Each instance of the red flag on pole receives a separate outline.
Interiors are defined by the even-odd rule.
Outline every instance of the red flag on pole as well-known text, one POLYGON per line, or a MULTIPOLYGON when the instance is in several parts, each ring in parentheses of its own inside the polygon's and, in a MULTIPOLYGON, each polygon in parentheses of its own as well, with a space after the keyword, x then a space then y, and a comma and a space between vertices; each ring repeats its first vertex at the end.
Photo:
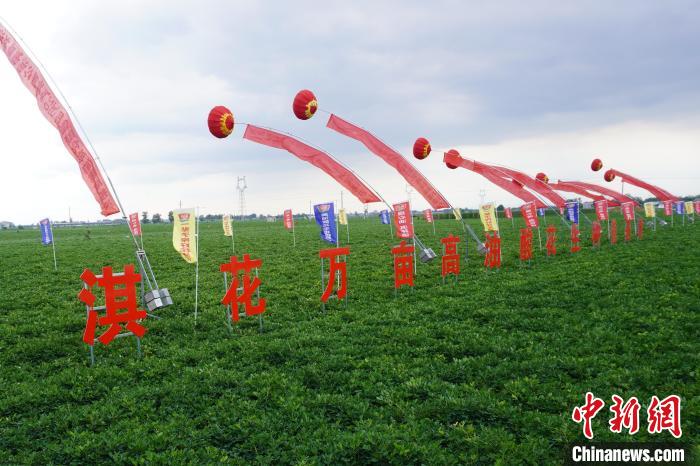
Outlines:
POLYGON ((283 220, 284 218, 284 225, 286 229, 291 230, 293 227, 293 219, 292 210, 288 209, 284 211, 283 220))
POLYGON ((595 209, 598 220, 604 221, 608 219, 608 204, 607 200, 600 200, 594 202, 595 209))
POLYGON ((139 238, 142 234, 142 232, 139 218, 138 213, 133 213, 129 215, 129 226, 133 236, 138 236, 139 238))
POLYGON ((537 210, 534 202, 529 202, 520 207, 522 216, 525 221, 527 227, 534 228, 538 228, 538 223, 537 210))
POLYGON ((428 209, 426 209, 423 211, 424 217, 427 223, 433 223, 433 215, 432 210, 428 209))
POLYGON ((409 202, 403 202, 393 205, 395 223, 397 227, 396 232, 398 238, 412 238, 414 235, 411 212, 409 202))

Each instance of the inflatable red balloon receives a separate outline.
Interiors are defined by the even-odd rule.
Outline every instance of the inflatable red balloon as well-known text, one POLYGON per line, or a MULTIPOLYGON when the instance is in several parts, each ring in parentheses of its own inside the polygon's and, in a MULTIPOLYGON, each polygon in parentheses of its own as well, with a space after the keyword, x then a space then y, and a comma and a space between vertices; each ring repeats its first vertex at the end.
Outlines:
POLYGON ((425 159, 429 155, 431 151, 431 147, 429 142, 426 138, 420 137, 416 139, 416 140, 413 146, 413 153, 414 157, 420 160, 425 159))
MULTIPOLYGON (((450 149, 447 153, 451 155, 461 156, 460 155, 458 151, 454 149, 450 149)), ((458 166, 450 164, 451 163, 446 162, 446 166, 451 169, 455 169, 459 167, 458 166)))
POLYGON ((296 117, 302 120, 310 119, 315 113, 318 107, 318 103, 314 94, 309 90, 301 90, 296 95, 293 102, 293 110, 296 117))
POLYGON ((605 181, 610 182, 614 180, 615 178, 615 173, 612 171, 614 170, 609 170, 605 172, 604 177, 605 181))
POLYGON ((228 136, 232 133, 234 126, 234 118, 230 110, 223 106, 215 106, 210 112, 208 118, 208 126, 211 134, 218 138, 224 138, 228 136))
POLYGON ((544 173, 543 172, 539 172, 536 176, 536 179, 546 184, 548 184, 549 180, 548 176, 544 173))
POLYGON ((602 161, 599 159, 597 158, 593 160, 591 164, 591 169, 594 171, 599 171, 601 168, 602 170, 603 165, 602 161))

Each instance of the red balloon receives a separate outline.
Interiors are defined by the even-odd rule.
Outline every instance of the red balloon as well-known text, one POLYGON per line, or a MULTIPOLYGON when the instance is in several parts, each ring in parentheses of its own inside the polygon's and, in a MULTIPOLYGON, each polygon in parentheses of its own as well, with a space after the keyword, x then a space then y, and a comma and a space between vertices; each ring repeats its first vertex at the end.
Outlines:
POLYGON ((215 106, 210 112, 208 118, 208 126, 211 134, 218 138, 224 138, 228 136, 232 133, 234 126, 234 118, 230 110, 223 106, 215 106))
POLYGON ((548 184, 549 180, 548 176, 544 173, 543 172, 539 172, 536 176, 536 179, 546 184, 548 184))
MULTIPOLYGON (((460 155, 458 151, 454 149, 450 149, 447 153, 451 155, 461 156, 460 155)), ((451 169, 455 169, 459 167, 451 164, 446 162, 446 166, 451 169)))
POLYGON ((594 171, 599 171, 601 168, 602 170, 603 165, 602 161, 599 159, 597 158, 593 160, 591 164, 591 169, 594 171))
POLYGON ((613 171, 614 170, 609 170, 605 172, 604 177, 605 181, 610 182, 614 180, 616 175, 615 174, 613 171))
POLYGON ((429 155, 431 151, 431 147, 429 142, 426 138, 420 137, 416 139, 416 140, 413 146, 413 153, 414 157, 420 160, 425 159, 429 155))
POLYGON ((318 103, 314 94, 309 90, 301 90, 296 95, 293 102, 293 110, 296 117, 302 120, 310 119, 315 113, 318 107, 318 103))

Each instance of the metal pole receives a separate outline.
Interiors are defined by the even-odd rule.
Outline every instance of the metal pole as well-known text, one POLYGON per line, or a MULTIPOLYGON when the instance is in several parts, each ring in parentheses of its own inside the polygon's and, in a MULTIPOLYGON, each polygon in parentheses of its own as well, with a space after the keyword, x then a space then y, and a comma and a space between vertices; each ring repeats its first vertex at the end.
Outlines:
POLYGON ((199 269, 199 257, 200 253, 199 248, 199 209, 198 206, 195 210, 196 214, 195 233, 195 240, 197 255, 196 261, 195 276, 195 326, 197 322, 198 308, 198 283, 199 275, 198 276, 199 269))
POLYGON ((49 229, 50 227, 52 241, 51 241, 53 253, 54 266, 54 270, 57 271, 57 263, 55 245, 55 236, 53 232, 52 226, 52 222, 50 220, 49 222, 49 229))
POLYGON ((293 245, 294 247, 296 246, 295 229, 295 224, 293 216, 293 213, 292 215, 292 220, 291 218, 292 224, 293 241, 293 245))

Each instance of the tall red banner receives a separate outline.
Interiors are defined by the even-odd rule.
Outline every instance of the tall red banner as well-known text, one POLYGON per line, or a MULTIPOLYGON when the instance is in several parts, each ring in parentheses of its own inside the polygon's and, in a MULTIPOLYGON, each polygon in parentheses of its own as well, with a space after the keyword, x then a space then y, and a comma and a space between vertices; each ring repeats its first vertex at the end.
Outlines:
POLYGON ((594 202, 595 209, 598 220, 603 221, 608 220, 608 204, 607 200, 600 200, 594 202))
POLYGON ((403 202, 393 205, 394 213, 394 218, 396 226, 396 233, 398 238, 412 238, 414 234, 410 206, 408 202, 403 202))
POLYGON ((426 199, 433 209, 441 209, 450 207, 449 203, 437 189, 431 185, 429 181, 409 162, 400 154, 388 146, 366 130, 350 123, 332 114, 329 118, 326 126, 331 129, 360 142, 366 146, 368 150, 381 158, 403 176, 406 181, 414 188, 426 199))
POLYGON ((625 221, 633 221, 635 217, 634 212, 634 204, 632 203, 623 203, 621 206, 623 217, 625 221))
POLYGON ((77 162, 83 179, 100 206, 102 215, 108 216, 120 211, 99 170, 92 155, 87 148, 78 134, 68 113, 49 86, 39 69, 24 51, 9 31, 0 24, 0 46, 11 64, 15 69, 23 83, 36 98, 40 111, 51 124, 58 130, 65 147, 77 162))
POLYGON ((507 219, 511 219, 513 218, 511 208, 505 208, 504 212, 507 219))
POLYGON ((527 227, 533 228, 537 228, 538 226, 537 209, 534 203, 530 202, 525 204, 520 208, 522 216, 525 221, 527 227))
POLYGON ((139 218, 138 213, 133 213, 129 215, 129 226, 131 231, 134 236, 136 236, 140 237, 142 234, 142 232, 139 218))
POLYGON ((380 202, 380 198, 352 172, 327 154, 304 143, 289 135, 251 125, 247 125, 243 138, 263 145, 285 150, 294 155, 298 158, 315 166, 326 173, 347 189, 363 203, 380 202))
POLYGON ((428 209, 427 209, 423 211, 424 217, 427 223, 433 223, 434 219, 433 220, 433 215, 432 210, 428 209))
POLYGON ((283 219, 284 223, 284 227, 289 230, 293 229, 293 219, 292 210, 288 209, 284 211, 283 219))
POLYGON ((696 214, 700 214, 700 200, 695 200, 694 203, 694 209, 696 214))
POLYGON ((644 189, 651 193, 661 201, 668 200, 678 201, 679 198, 659 187, 646 182, 627 174, 611 168, 610 172, 619 177, 625 182, 644 189))
POLYGON ((664 208, 664 212, 666 216, 671 216, 673 213, 673 201, 668 200, 663 202, 664 208))

